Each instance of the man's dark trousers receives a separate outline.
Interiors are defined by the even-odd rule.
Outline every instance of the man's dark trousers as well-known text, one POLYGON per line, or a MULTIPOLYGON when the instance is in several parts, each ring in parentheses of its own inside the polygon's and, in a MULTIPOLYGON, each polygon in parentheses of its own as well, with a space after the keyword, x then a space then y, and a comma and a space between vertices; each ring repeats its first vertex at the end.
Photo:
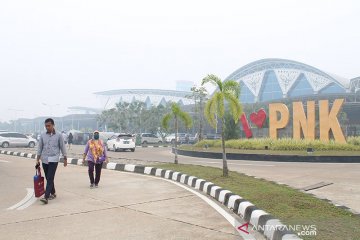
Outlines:
POLYGON ((50 196, 50 194, 55 194, 55 190, 54 181, 56 171, 58 164, 58 162, 50 162, 47 164, 43 163, 42 165, 44 170, 46 179, 47 181, 45 194, 45 198, 48 199, 50 196))

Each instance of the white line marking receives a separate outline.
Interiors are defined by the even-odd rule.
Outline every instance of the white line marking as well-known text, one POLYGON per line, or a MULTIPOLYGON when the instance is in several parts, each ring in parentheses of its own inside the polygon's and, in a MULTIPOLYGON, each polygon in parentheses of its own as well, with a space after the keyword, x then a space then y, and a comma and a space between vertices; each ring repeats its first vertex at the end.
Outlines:
POLYGON ((0 160, 0 163, 9 163, 9 161, 4 160, 0 160))
POLYGON ((19 202, 12 206, 7 209, 8 210, 13 210, 15 209, 22 210, 28 207, 36 201, 36 199, 34 195, 34 190, 31 188, 26 188, 27 192, 27 194, 24 199, 23 199, 19 202))
POLYGON ((37 197, 36 199, 34 194, 31 199, 23 205, 16 209, 17 210, 23 210, 27 208, 33 204, 37 201, 37 197))

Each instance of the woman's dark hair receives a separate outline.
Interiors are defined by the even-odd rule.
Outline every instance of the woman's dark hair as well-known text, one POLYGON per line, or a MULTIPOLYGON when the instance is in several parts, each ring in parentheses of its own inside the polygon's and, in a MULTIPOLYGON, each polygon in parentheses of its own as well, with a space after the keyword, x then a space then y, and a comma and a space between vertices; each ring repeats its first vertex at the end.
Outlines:
POLYGON ((50 124, 54 125, 54 120, 51 118, 49 118, 45 120, 45 124, 48 123, 52 123, 50 124))

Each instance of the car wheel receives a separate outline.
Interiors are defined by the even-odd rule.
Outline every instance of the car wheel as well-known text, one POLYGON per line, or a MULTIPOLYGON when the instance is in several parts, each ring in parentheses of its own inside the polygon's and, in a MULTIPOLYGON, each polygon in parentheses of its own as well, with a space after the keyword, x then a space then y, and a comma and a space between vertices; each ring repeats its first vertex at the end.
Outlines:
POLYGON ((135 152, 135 148, 133 148, 132 147, 131 152, 135 152))
POLYGON ((35 147, 35 143, 34 142, 30 142, 28 145, 29 148, 34 148, 35 147))
POLYGON ((162 141, 159 141, 158 144, 162 144, 162 141))
POLYGON ((173 138, 171 141, 171 144, 174 144, 175 142, 175 140, 173 138))
POLYGON ((114 144, 113 146, 113 151, 116 152, 117 152, 116 146, 114 144))
POLYGON ((2 145, 3 148, 8 148, 9 147, 9 143, 8 142, 4 142, 2 145))
POLYGON ((148 142, 147 141, 143 141, 142 145, 143 143, 145 146, 148 142))

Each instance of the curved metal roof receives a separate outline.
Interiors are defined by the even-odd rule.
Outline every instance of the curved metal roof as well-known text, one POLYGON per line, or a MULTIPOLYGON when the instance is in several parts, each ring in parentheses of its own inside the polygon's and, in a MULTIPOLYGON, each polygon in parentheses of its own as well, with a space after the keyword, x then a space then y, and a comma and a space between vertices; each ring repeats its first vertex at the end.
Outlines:
POLYGON ((351 85, 350 87, 351 91, 355 93, 360 92, 360 77, 357 77, 350 80, 351 81, 350 85, 351 85))
POLYGON ((110 96, 129 95, 129 94, 136 95, 145 95, 168 96, 175 97, 184 98, 190 94, 191 94, 191 92, 183 91, 170 90, 156 89, 117 89, 119 90, 114 90, 99 92, 93 93, 96 95, 110 96))
POLYGON ((345 78, 339 77, 335 75, 327 73, 312 66, 299 62, 291 60, 285 59, 270 58, 268 59, 264 59, 252 62, 238 69, 228 76, 225 80, 238 80, 248 75, 269 70, 282 69, 288 69, 297 70, 301 72, 305 72, 319 76, 332 82, 336 82, 342 87, 346 89, 350 88, 350 80, 345 78))

